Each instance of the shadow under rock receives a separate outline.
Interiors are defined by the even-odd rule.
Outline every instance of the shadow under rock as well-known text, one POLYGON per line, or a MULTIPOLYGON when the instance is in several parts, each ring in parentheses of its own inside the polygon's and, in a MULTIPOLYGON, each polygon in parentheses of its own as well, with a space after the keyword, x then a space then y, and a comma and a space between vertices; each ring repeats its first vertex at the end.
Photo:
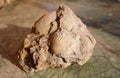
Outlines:
POLYGON ((17 57, 18 50, 22 47, 23 41, 27 34, 30 33, 30 28, 19 27, 15 25, 11 25, 9 24, 7 28, 0 29, 0 41, 1 45, 0 43, 0 49, 3 51, 0 51, 0 55, 4 58, 8 60, 13 64, 17 66, 21 69, 22 69, 18 63, 18 60, 16 59, 17 57))

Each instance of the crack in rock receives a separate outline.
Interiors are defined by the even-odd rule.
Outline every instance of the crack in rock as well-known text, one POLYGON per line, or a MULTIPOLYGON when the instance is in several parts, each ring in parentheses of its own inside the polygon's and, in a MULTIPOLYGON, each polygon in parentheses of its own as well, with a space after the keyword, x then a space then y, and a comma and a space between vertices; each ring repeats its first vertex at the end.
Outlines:
POLYGON ((58 9, 59 10, 46 14, 39 19, 32 28, 32 30, 31 34, 28 34, 26 38, 24 40, 24 45, 21 51, 20 49, 19 52, 18 59, 20 64, 26 72, 31 72, 48 68, 49 67, 60 67, 65 68, 72 64, 72 63, 76 63, 82 66, 84 64, 88 61, 92 54, 92 51, 96 43, 96 41, 87 29, 85 24, 76 16, 70 8, 65 5, 61 5, 58 9))

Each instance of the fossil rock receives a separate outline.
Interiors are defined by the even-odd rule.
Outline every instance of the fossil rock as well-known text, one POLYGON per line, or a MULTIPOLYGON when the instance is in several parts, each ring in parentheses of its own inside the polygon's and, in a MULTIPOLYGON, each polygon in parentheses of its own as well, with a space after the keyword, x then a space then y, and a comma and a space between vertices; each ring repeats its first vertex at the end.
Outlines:
POLYGON ((82 66, 84 64, 88 61, 92 54, 92 51, 96 43, 96 41, 87 29, 85 24, 76 16, 70 8, 64 5, 60 5, 57 11, 54 11, 43 16, 38 20, 32 28, 32 30, 31 34, 28 34, 24 41, 24 45, 22 49, 22 50, 19 51, 19 62, 23 69, 28 72, 31 71, 35 71, 44 69, 50 67, 60 67, 65 68, 72 64, 72 63, 76 63, 82 66))

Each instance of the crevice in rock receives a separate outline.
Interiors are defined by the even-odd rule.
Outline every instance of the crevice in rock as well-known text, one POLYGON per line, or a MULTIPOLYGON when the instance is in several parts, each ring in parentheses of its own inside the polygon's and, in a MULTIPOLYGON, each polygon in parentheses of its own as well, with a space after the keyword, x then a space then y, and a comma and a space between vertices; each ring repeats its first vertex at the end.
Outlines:
POLYGON ((66 59, 61 57, 64 63, 67 63, 67 61, 65 60, 66 59))
POLYGON ((53 22, 51 22, 50 25, 50 30, 49 28, 48 33, 49 35, 53 27, 53 22))
POLYGON ((33 54, 30 53, 30 49, 28 48, 24 50, 26 50, 27 51, 28 55, 24 58, 24 62, 28 67, 36 69, 35 68, 35 66, 33 58, 33 54))
MULTIPOLYGON (((48 32, 49 35, 50 33, 49 37, 49 41, 48 39, 49 42, 51 38, 50 38, 53 34, 59 30, 61 30, 60 24, 60 20, 63 16, 62 11, 64 11, 63 7, 60 6, 57 12, 56 13, 56 18, 53 22, 50 23, 50 28, 48 32), (57 23, 57 29, 52 33, 49 32, 52 30, 53 24, 54 21, 58 22, 57 23), (59 12, 61 11, 61 13, 59 15, 58 12, 59 12)), ((53 54, 52 50, 50 46, 52 44, 48 45, 49 47, 48 51, 53 55, 53 54)))

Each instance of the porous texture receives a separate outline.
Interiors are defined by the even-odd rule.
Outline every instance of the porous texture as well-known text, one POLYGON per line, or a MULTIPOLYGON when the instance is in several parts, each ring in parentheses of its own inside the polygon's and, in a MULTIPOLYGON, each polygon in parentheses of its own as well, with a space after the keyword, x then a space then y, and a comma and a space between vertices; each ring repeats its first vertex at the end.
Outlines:
POLYGON ((45 69, 49 67, 60 67, 65 68, 72 64, 72 63, 76 63, 80 65, 81 66, 87 62, 91 56, 92 54, 93 49, 95 45, 96 41, 87 29, 85 24, 83 24, 81 20, 76 16, 70 8, 64 5, 60 5, 57 11, 54 11, 50 13, 46 14, 39 19, 32 28, 32 30, 31 34, 28 34, 24 41, 24 45, 22 49, 22 50, 19 51, 19 62, 20 64, 26 72, 35 71, 45 69))

